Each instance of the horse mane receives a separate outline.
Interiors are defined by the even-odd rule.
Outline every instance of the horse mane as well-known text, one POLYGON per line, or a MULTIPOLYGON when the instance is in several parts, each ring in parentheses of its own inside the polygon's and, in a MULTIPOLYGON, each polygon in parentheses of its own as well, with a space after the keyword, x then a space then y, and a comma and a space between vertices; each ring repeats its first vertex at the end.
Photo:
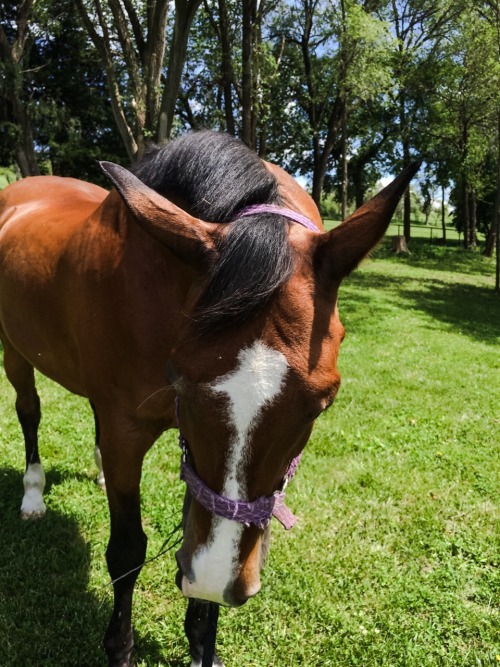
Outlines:
POLYGON ((210 269, 203 289, 192 315, 194 325, 200 333, 208 334, 245 321, 264 306, 291 275, 293 268, 293 253, 288 241, 288 221, 280 215, 260 214, 236 219, 238 211, 255 204, 280 204, 277 181, 257 155, 241 142, 230 135, 209 131, 202 131, 183 136, 160 147, 154 146, 133 169, 135 175, 147 185, 163 196, 171 199, 195 216, 207 221, 229 224, 230 228, 220 244, 218 258, 210 269))

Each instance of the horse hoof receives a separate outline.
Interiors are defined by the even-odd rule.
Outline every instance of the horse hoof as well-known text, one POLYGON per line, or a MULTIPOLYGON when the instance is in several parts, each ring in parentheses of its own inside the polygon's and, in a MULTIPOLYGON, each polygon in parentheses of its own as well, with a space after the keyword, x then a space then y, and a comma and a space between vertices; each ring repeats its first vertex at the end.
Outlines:
MULTIPOLYGON (((225 667, 224 663, 223 662, 216 653, 213 659, 212 667, 225 667)), ((202 660, 196 660, 193 658, 191 662, 190 667, 201 667, 202 663, 202 660)))
POLYGON ((45 516, 47 508, 42 498, 38 497, 33 498, 31 494, 26 494, 21 505, 21 519, 26 521, 39 520, 45 516))
POLYGON ((46 508, 44 508, 36 511, 22 510, 20 516, 23 521, 34 521, 42 519, 46 513, 46 508))

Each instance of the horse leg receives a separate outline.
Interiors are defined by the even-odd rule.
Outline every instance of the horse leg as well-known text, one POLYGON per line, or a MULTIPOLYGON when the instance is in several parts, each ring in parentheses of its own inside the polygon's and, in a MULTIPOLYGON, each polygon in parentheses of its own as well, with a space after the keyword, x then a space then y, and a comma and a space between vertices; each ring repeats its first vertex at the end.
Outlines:
MULTIPOLYGON (((184 630, 189 643, 191 659, 191 667, 201 667, 202 663, 204 643, 207 631, 208 613, 209 607, 207 603, 191 598, 188 601, 188 607, 186 613, 184 625, 184 630)), ((215 652, 213 660, 213 667, 224 667, 224 664, 215 652)))
POLYGON ((25 473, 23 478, 24 492, 21 508, 21 519, 38 519, 46 514, 46 506, 43 500, 43 493, 45 485, 45 474, 40 460, 38 448, 38 427, 41 419, 40 402, 35 386, 34 367, 27 361, 9 344, 4 342, 4 367, 8 379, 16 391, 16 411, 22 430, 25 444, 26 464, 25 473))
POLYGON ((134 643, 131 619, 133 591, 136 580, 142 568, 146 553, 147 539, 141 524, 140 499, 140 481, 143 457, 155 439, 150 434, 138 433, 132 425, 122 425, 122 428, 110 428, 107 416, 105 422, 101 416, 100 442, 110 514, 111 532, 106 554, 108 569, 113 584, 114 594, 114 604, 111 618, 104 639, 104 645, 108 658, 109 667, 131 667, 134 643))
POLYGON ((90 400, 90 404, 93 412, 95 425, 95 440, 94 457, 96 465, 98 469, 98 473, 96 481, 97 485, 104 491, 106 490, 106 485, 102 462, 102 458, 100 450, 100 430, 99 419, 94 405, 90 400))

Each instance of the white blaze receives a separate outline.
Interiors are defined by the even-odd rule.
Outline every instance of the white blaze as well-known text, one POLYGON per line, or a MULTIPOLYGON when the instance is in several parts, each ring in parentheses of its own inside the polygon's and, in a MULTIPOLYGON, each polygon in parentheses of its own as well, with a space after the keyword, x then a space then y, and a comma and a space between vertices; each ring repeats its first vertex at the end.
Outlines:
MULTIPOLYGON (((245 465, 248 454, 248 437, 257 424, 263 409, 280 393, 287 370, 287 362, 283 354, 257 341, 249 348, 243 349, 238 356, 238 365, 235 370, 217 379, 211 387, 213 392, 226 394, 229 402, 229 415, 234 434, 229 446, 222 494, 234 500, 247 499, 247 491, 241 468, 245 465)), ((223 603, 223 593, 229 583, 233 581, 237 574, 239 545, 244 525, 224 518, 214 518, 206 545, 199 548, 194 555, 192 565, 194 581, 189 583, 184 577, 183 586, 184 594, 223 603)))

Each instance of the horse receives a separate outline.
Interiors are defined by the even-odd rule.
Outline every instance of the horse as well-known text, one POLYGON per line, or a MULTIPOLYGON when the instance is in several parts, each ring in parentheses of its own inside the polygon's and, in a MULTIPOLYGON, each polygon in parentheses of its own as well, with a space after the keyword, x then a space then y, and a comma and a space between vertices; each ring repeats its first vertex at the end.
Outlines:
MULTIPOLYGON (((316 205, 302 187, 280 167, 264 161, 237 139, 223 133, 204 131, 187 135, 149 151, 131 170, 109 162, 100 163, 114 187, 110 191, 75 179, 47 176, 26 178, 7 187, 0 195, 0 330, 6 374, 16 393, 16 409, 25 440, 26 462, 21 517, 37 519, 47 511, 43 499, 44 475, 36 437, 42 411, 34 380, 34 369, 90 401, 95 415, 97 460, 102 463, 110 517, 110 536, 105 556, 114 591, 113 611, 103 640, 109 667, 130 667, 133 663, 132 601, 134 585, 145 559, 147 539, 141 525, 140 486, 143 457, 164 430, 179 428, 182 450, 182 477, 186 482, 182 543, 177 553, 177 585, 188 600, 185 625, 193 665, 200 665, 207 625, 207 602, 237 607, 259 592, 261 570, 269 545, 270 520, 273 515, 289 529, 295 519, 284 503, 284 489, 310 436, 316 418, 332 404, 341 382, 336 362, 344 332, 336 305, 340 283, 382 239, 398 201, 419 167, 415 163, 337 227, 326 233, 316 205)), ((223 664, 216 654, 213 665, 223 664)))

